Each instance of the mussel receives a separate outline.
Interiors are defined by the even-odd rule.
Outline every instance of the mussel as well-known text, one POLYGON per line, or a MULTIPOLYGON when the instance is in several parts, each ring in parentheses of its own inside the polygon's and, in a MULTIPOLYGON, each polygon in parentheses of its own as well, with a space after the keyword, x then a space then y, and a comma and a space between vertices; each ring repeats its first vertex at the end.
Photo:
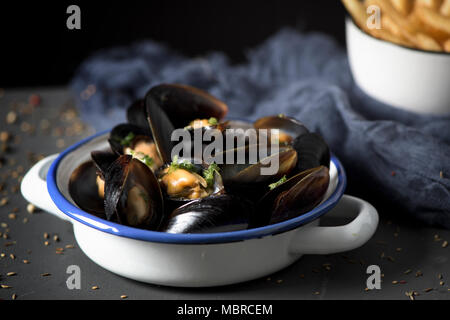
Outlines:
POLYGON ((252 204, 247 200, 233 196, 224 194, 216 197, 212 197, 193 201, 182 206, 173 211, 166 224, 160 231, 171 233, 201 233, 224 232, 243 230, 247 229, 249 225, 251 217, 253 214, 252 204))
POLYGON ((150 166, 152 170, 155 170, 162 166, 162 162, 158 153, 156 145, 149 132, 137 126, 129 124, 122 124, 115 127, 111 132, 109 142, 113 151, 120 155, 127 154, 137 158, 150 166))
MULTIPOLYGON (((270 134, 271 130, 275 129, 279 130, 278 142, 281 144, 291 144, 294 140, 296 138, 309 132, 309 130, 300 122, 294 118, 290 117, 280 114, 281 115, 264 117, 257 120, 253 124, 256 129, 266 129, 270 132, 267 133, 270 134)), ((270 136, 268 136, 269 142, 270 140, 270 136)))
POLYGON ((329 175, 329 171, 327 167, 322 166, 310 169, 299 173, 289 179, 284 179, 270 186, 272 189, 261 199, 257 205, 257 215, 252 222, 252 227, 259 226, 281 222, 298 216, 311 210, 321 202, 327 191, 330 179, 329 175))
POLYGON ((122 224, 135 227, 154 230, 158 229, 163 221, 164 215, 164 206, 162 193, 157 179, 149 167, 142 162, 129 155, 123 155, 112 163, 105 175, 105 213, 108 220, 116 221, 122 224))

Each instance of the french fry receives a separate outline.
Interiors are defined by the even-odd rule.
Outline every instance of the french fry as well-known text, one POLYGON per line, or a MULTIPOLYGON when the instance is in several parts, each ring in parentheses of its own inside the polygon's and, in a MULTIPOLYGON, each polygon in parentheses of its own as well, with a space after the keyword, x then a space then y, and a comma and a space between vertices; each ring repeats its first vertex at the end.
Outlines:
POLYGON ((356 23, 360 28, 368 32, 367 21, 366 7, 358 0, 341 0, 341 1, 356 23))
POLYGON ((415 36, 413 43, 417 45, 416 46, 421 49, 429 51, 442 51, 442 47, 440 45, 436 40, 429 36, 425 34, 421 33, 417 33, 415 36))
POLYGON ((414 2, 415 1, 407 0, 391 0, 391 2, 393 6, 397 11, 406 16, 409 15, 412 10, 414 2))
POLYGON ((406 38, 408 38, 410 34, 413 34, 417 32, 417 30, 414 25, 411 25, 406 17, 399 13, 392 5, 389 0, 369 0, 365 2, 369 5, 374 5, 380 7, 382 15, 388 15, 393 19, 403 32, 406 38))
POLYGON ((449 35, 450 35, 450 19, 441 15, 437 12, 436 12, 429 8, 425 7, 421 7, 420 9, 416 10, 417 16, 426 24, 439 31, 444 32, 449 35))
POLYGON ((415 47, 414 43, 404 38, 391 33, 389 31, 382 29, 373 29, 369 31, 371 35, 379 39, 380 39, 396 44, 409 47, 415 47))
POLYGON ((444 42, 443 46, 445 51, 450 53, 450 38, 444 42))
POLYGON ((435 11, 439 11, 440 8, 442 3, 442 0, 416 0, 416 5, 421 6, 423 6, 431 9, 435 11))
POLYGON ((418 7, 416 7, 413 11, 408 18, 409 22, 414 25, 418 31, 419 32, 424 33, 432 37, 439 42, 443 42, 448 38, 448 34, 446 34, 446 33, 436 29, 431 26, 424 23, 418 16, 418 15, 417 11, 422 9, 418 7))
POLYGON ((450 17, 450 0, 444 0, 442 5, 440 9, 440 13, 445 16, 450 17))

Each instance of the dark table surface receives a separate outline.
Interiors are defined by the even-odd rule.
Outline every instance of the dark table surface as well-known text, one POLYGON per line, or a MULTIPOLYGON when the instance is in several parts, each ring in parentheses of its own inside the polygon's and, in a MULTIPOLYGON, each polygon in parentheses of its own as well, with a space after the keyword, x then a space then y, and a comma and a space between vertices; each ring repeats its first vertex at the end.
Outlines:
POLYGON ((315 255, 305 256, 291 266, 269 277, 231 286, 201 289, 188 289, 172 288, 141 283, 118 276, 96 265, 79 249, 74 238, 71 224, 39 210, 31 214, 27 210, 27 203, 19 192, 20 179, 36 160, 44 156, 56 153, 94 132, 80 122, 77 116, 72 96, 66 88, 5 90, 0 89, 0 132, 7 132, 11 135, 7 143, 1 141, 0 164, 0 254, 0 284, 10 288, 0 288, 0 299, 61 299, 120 299, 122 295, 127 295, 128 299, 410 299, 405 293, 415 291, 415 300, 430 299, 450 299, 450 246, 445 246, 446 240, 450 241, 450 231, 425 227, 393 219, 394 212, 380 212, 380 225, 374 237, 361 248, 345 253, 325 256, 315 255), (368 275, 365 271, 370 264, 380 266, 383 278, 381 290, 365 291, 368 275), (66 285, 67 267, 75 264, 81 268, 81 290, 69 290, 66 285), (42 102, 36 106, 29 104, 30 98, 34 93, 40 96, 42 102), (63 248, 62 254, 57 248, 63 248), (54 236, 60 240, 55 242, 54 236))

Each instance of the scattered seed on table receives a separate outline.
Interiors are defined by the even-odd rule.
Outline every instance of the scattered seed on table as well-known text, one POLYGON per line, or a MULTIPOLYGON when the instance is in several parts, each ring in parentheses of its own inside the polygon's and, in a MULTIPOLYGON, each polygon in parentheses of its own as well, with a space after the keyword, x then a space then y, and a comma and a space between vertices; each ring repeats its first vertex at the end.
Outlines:
POLYGON ((0 287, 4 289, 9 289, 13 287, 10 286, 1 284, 0 287))
POLYGON ((90 289, 94 290, 98 290, 100 288, 98 286, 94 286, 90 289))
POLYGON ((423 275, 422 270, 421 272, 420 270, 416 272, 416 277, 424 276, 423 275))
POLYGON ((7 255, 5 253, 1 253, 0 256, 2 258, 3 258, 7 255))
POLYGON ((442 286, 446 283, 444 281, 440 281, 439 285, 440 283, 440 286, 442 286))
POLYGON ((68 249, 72 249, 76 246, 72 245, 66 245, 65 248, 68 249))
POLYGON ((29 203, 27 206, 27 212, 31 214, 33 214, 35 212, 36 208, 33 204, 29 203))
POLYGON ((412 272, 412 270, 410 269, 407 270, 403 273, 406 275, 412 272))
POLYGON ((434 237, 434 241, 438 242, 442 240, 442 238, 439 238, 441 237, 437 234, 435 234, 434 237))
POLYGON ((125 299, 129 297, 126 295, 121 295, 120 297, 121 299, 125 299))
POLYGON ((49 273, 44 273, 40 275, 43 277, 47 277, 52 275, 49 273))
POLYGON ((405 295, 409 297, 411 301, 412 300, 415 300, 414 296, 414 292, 412 291, 410 292, 405 292, 405 295))
POLYGON ((8 242, 3 245, 6 247, 12 246, 16 244, 16 241, 10 241, 12 242, 8 242))
POLYGON ((12 300, 16 300, 17 299, 17 295, 14 293, 12 296, 12 300))
POLYGON ((59 240, 60 240, 58 235, 54 235, 53 238, 53 239, 55 242, 59 242, 59 240))
POLYGON ((442 280, 443 279, 443 275, 441 274, 439 274, 437 275, 438 279, 442 280))
POLYGON ((401 284, 406 284, 407 282, 408 281, 402 280, 398 282, 401 284))
POLYGON ((444 248, 448 247, 448 241, 444 241, 442 244, 442 248, 444 248))
POLYGON ((10 276, 14 276, 18 274, 15 272, 9 272, 5 275, 10 276))
POLYGON ((49 246, 50 245, 49 241, 45 241, 44 244, 45 246, 49 246))
POLYGON ((6 120, 7 124, 14 124, 16 122, 17 118, 17 113, 13 112, 15 111, 11 111, 7 113, 6 120))
POLYGON ((3 197, 0 201, 0 207, 3 206, 4 206, 8 203, 8 199, 6 196, 4 199, 3 197))
POLYGON ((24 224, 28 223, 29 219, 28 221, 28 218, 24 218, 23 221, 24 224))
POLYGON ((392 281, 392 284, 396 284, 400 283, 396 280, 392 281))
POLYGON ((364 291, 368 292, 369 290, 370 289, 366 287, 364 290, 364 291))
POLYGON ((433 288, 428 288, 423 291, 427 293, 433 290, 433 288))
POLYGON ((17 257, 13 254, 11 254, 9 255, 12 260, 15 260, 16 258, 17 257))
POLYGON ((5 142, 5 143, 9 141, 11 137, 11 134, 10 133, 6 131, 2 131, 0 134, 0 140, 1 142, 5 142))
POLYGON ((312 294, 316 295, 320 295, 320 293, 321 292, 317 291, 312 294))
POLYGON ((24 264, 28 264, 31 262, 28 260, 24 259, 23 262, 24 264))
POLYGON ((9 213, 8 216, 9 219, 13 220, 17 218, 17 215, 14 213, 9 213))
POLYGON ((43 235, 44 239, 49 239, 49 235, 46 231, 43 235))
POLYGON ((2 228, 8 228, 8 225, 6 223, 2 222, 0 225, 2 228))
POLYGON ((5 233, 2 235, 3 239, 8 239, 9 237, 7 233, 5 233))

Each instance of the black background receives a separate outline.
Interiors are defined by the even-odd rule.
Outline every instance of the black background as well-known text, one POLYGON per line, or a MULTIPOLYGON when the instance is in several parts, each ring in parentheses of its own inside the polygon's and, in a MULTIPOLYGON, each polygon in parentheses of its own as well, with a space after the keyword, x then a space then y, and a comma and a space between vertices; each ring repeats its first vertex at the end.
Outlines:
POLYGON ((118 45, 123 45, 141 39, 153 39, 167 44, 185 55, 194 56, 217 50, 225 52, 234 63, 243 62, 246 50, 255 46, 284 26, 289 26, 305 31, 315 30, 329 33, 344 45, 344 9, 339 1, 333 0, 295 1, 130 1, 117 2, 95 1, 16 1, 12 3, 3 1, 0 7, 0 51, 1 58, 0 87, 14 87, 56 85, 63 85, 68 82, 81 61, 97 50, 118 45), (73 3, 81 7, 81 30, 68 30, 66 26, 67 7, 73 3))

